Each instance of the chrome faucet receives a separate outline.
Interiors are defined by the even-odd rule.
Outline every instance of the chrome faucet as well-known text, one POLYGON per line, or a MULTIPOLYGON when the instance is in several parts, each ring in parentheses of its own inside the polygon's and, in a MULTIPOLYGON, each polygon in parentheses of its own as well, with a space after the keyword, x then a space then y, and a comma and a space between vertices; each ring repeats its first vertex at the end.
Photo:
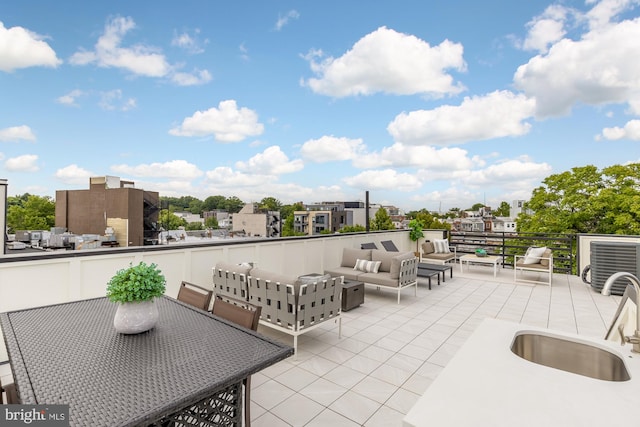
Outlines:
POLYGON ((640 299, 640 279, 631 273, 625 272, 619 272, 610 276, 606 281, 601 291, 601 295, 610 295, 610 289, 615 281, 620 278, 625 278, 629 280, 634 287, 636 294, 636 324, 635 331, 633 336, 624 336, 623 325, 620 325, 618 329, 622 340, 621 344, 628 343, 632 343, 632 351, 636 353, 640 353, 640 309, 639 305, 640 299))

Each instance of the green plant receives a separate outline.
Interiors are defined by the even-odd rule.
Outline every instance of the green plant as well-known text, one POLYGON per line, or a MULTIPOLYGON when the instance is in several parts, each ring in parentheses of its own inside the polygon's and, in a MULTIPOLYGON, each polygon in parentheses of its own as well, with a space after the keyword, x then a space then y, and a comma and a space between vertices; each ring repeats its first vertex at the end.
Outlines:
POLYGON ((409 236, 410 240, 415 241, 416 243, 416 252, 419 252, 418 243, 420 238, 424 237, 423 229, 424 225, 422 221, 416 219, 412 219, 409 223, 408 226, 410 230, 409 236))
POLYGON ((166 279, 161 273, 156 264, 148 264, 141 262, 135 266, 130 265, 128 268, 119 270, 110 280, 107 285, 107 297, 113 302, 125 303, 124 302, 144 301, 164 295, 165 289, 166 279))

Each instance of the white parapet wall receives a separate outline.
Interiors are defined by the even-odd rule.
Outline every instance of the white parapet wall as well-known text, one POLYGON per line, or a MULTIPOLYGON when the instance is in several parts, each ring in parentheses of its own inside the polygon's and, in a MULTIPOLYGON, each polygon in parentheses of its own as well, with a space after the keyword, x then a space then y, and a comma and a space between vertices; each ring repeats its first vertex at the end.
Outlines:
MULTIPOLYGON (((297 276, 320 271, 340 264, 343 248, 359 248, 361 243, 374 242, 381 248, 380 241, 392 240, 401 251, 413 251, 415 243, 410 241, 407 230, 386 232, 354 233, 294 238, 244 240, 210 244, 181 244, 132 248, 88 250, 48 254, 6 255, 0 259, 0 312, 105 296, 107 282, 118 270, 142 261, 157 264, 167 280, 166 294, 175 298, 182 280, 212 288, 212 268, 218 261, 235 262, 252 262, 261 267, 279 273, 297 276)), ((3 339, 0 348, 0 363, 8 361, 3 339)))

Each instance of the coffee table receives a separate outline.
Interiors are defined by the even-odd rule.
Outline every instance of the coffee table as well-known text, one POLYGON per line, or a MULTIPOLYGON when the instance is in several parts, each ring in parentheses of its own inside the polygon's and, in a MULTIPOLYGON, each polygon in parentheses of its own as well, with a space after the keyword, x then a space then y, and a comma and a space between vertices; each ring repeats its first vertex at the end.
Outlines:
POLYGON ((469 270, 469 266, 471 263, 478 264, 493 265, 493 269, 494 277, 498 276, 497 275, 497 265, 501 257, 495 256, 488 256, 480 257, 474 254, 467 254, 459 257, 460 265, 460 271, 463 272, 463 265, 466 261, 467 265, 467 270, 469 270))

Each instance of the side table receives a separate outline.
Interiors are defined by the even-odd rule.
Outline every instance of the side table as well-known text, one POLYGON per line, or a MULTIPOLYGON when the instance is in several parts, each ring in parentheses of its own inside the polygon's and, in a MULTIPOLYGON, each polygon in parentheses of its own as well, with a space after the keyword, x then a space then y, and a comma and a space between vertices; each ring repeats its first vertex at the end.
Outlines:
POLYGON ((342 311, 348 311, 364 303, 364 282, 344 280, 342 291, 342 300, 341 305, 342 311))

